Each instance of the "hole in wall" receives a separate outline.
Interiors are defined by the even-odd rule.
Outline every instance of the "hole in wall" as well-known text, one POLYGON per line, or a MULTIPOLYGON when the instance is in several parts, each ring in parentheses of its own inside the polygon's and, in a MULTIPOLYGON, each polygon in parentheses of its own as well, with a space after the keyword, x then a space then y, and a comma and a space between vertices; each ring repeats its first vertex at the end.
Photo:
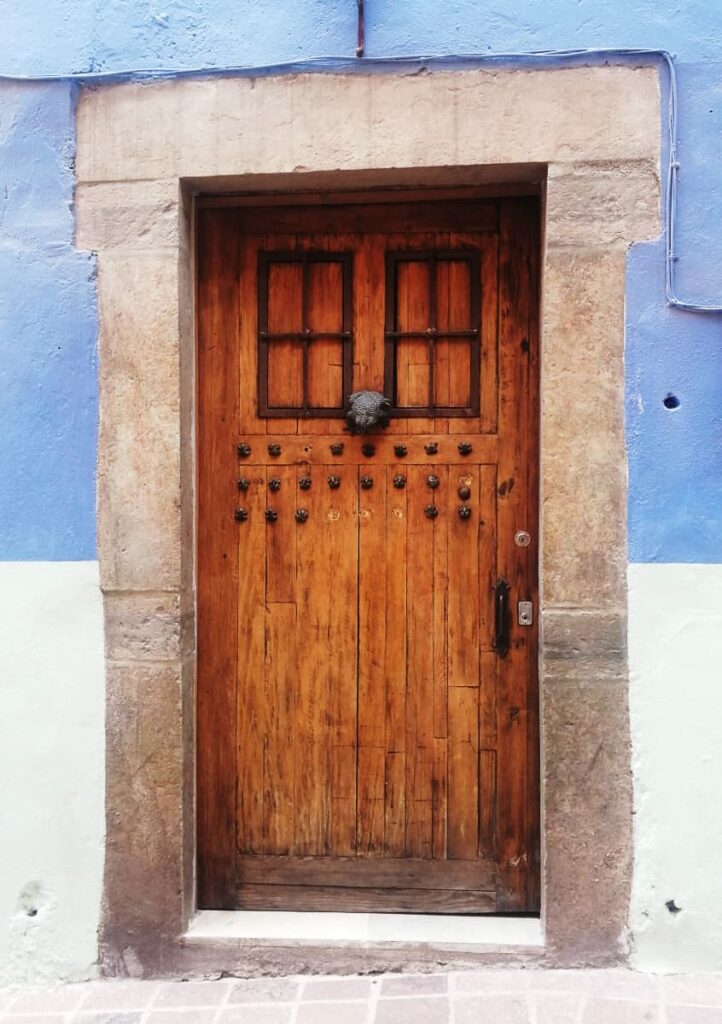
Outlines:
POLYGON ((663 401, 665 408, 669 410, 674 410, 679 408, 681 404, 680 400, 677 396, 670 392, 666 396, 663 401))
POLYGON ((681 912, 682 908, 677 906, 674 899, 669 899, 671 900, 666 901, 665 905, 669 912, 674 916, 681 912))

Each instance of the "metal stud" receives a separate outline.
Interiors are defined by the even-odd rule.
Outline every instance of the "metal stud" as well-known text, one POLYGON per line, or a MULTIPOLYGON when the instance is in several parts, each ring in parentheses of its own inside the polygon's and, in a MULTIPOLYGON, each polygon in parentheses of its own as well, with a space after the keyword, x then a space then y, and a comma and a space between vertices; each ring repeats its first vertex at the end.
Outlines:
POLYGON ((250 444, 242 443, 237 446, 237 453, 239 458, 246 458, 250 456, 252 450, 250 444))
POLYGON ((438 515, 438 510, 436 506, 432 505, 427 505, 424 510, 427 518, 431 519, 435 519, 438 515))
POLYGON ((472 447, 471 443, 467 442, 460 442, 458 445, 458 450, 461 455, 466 456, 472 452, 472 447))
POLYGON ((461 485, 458 489, 457 493, 460 498, 464 501, 468 500, 471 496, 471 488, 467 485, 461 485))
POLYGON ((404 458, 407 454, 407 448, 404 444, 399 444, 394 446, 394 451, 395 455, 399 458, 404 458))
POLYGON ((436 489, 439 485, 440 480, 437 475, 432 474, 427 477, 427 483, 428 487, 432 489, 436 489))
POLYGON ((393 481, 393 486, 397 489, 404 489, 406 482, 406 477, 400 474, 394 476, 393 481))
POLYGON ((272 443, 268 445, 268 454, 271 456, 276 457, 280 455, 282 450, 281 445, 277 443, 272 443))
POLYGON ((375 454, 376 448, 374 444, 368 442, 363 444, 361 450, 363 455, 367 457, 371 457, 375 454))
POLYGON ((470 518, 472 513, 472 509, 466 505, 461 505, 458 509, 458 514, 460 519, 464 520, 470 518))
POLYGON ((267 522, 276 522, 278 518, 278 512, 268 507, 265 511, 265 518, 267 522))
POLYGON ((373 479, 367 476, 361 477, 360 483, 362 488, 367 490, 373 488, 373 479))
POLYGON ((307 521, 309 517, 309 513, 307 509, 303 508, 297 508, 295 512, 295 518, 298 523, 303 523, 307 521))
POLYGON ((330 445, 330 450, 332 454, 337 456, 342 454, 344 450, 344 442, 338 442, 330 445))
POLYGON ((281 479, 273 477, 268 481, 268 486, 271 491, 276 492, 281 489, 281 479))
POLYGON ((236 509, 234 513, 234 517, 237 522, 244 522, 248 520, 249 516, 248 511, 244 508, 241 507, 236 509))
POLYGON ((311 487, 312 481, 311 477, 306 476, 299 478, 299 485, 300 489, 305 490, 309 490, 311 487))
POLYGON ((248 490, 250 485, 250 480, 244 477, 240 477, 237 482, 238 490, 244 492, 248 490))
POLYGON ((433 455, 438 453, 438 442, 429 442, 424 445, 425 452, 429 455, 433 455))
POLYGON ((340 478, 337 476, 328 476, 328 486, 332 489, 338 489, 340 485, 340 478))

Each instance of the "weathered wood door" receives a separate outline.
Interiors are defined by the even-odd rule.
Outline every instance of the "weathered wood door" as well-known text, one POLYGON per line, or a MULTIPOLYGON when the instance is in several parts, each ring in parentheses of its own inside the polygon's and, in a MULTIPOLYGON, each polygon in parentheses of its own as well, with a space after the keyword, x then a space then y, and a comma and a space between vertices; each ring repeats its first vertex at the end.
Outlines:
POLYGON ((536 676, 538 335, 537 326, 537 200, 403 197, 396 194, 366 200, 282 202, 262 207, 209 200, 198 210, 198 874, 200 907, 462 912, 533 911, 539 907, 538 721, 536 676), (390 427, 368 436, 350 436, 343 419, 347 395, 360 388, 385 392, 393 404, 390 427), (520 624, 519 602, 532 602, 532 624, 520 624))

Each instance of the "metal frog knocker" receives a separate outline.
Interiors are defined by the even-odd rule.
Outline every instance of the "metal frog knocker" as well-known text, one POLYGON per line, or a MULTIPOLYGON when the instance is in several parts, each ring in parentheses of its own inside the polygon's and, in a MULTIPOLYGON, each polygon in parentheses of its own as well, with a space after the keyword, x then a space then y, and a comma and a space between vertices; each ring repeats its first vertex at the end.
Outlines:
POLYGON ((388 427, 390 418, 391 401, 378 391, 359 391, 350 395, 347 400, 348 410, 346 416, 351 434, 368 434, 375 430, 388 427))

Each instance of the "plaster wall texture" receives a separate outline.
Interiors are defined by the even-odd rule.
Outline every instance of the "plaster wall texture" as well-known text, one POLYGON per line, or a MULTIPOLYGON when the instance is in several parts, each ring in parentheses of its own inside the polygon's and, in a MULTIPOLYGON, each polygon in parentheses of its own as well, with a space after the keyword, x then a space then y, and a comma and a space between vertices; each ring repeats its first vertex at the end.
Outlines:
POLYGON ((634 753, 635 799, 635 869, 630 923, 634 964, 642 970, 661 971, 722 970, 722 887, 719 883, 719 850, 722 843, 722 816, 720 812, 720 780, 722 776, 722 746, 719 741, 719 725, 722 715, 722 565, 642 565, 629 566, 630 714, 634 753))
POLYGON ((0 692, 3 698, 0 723, 0 985, 45 983, 93 977, 96 973, 98 924, 104 852, 104 678, 101 600, 97 562, 0 562, 0 692))
MULTIPOLYGON (((99 594, 88 581, 56 588, 54 572, 91 573, 86 561, 95 558, 95 470, 97 439, 97 310, 94 257, 74 248, 75 88, 68 84, 22 84, 0 81, 0 469, 0 547, 3 617, 14 666, 2 678, 3 717, 14 751, 24 733, 75 737, 70 754, 46 772, 43 757, 23 758, 23 779, 10 772, 14 867, 0 879, 0 961, 12 980, 85 974, 93 960, 100 869, 78 870, 102 843, 102 684, 99 594), (34 919, 18 912, 21 887, 32 880, 19 869, 36 847, 46 858, 33 874, 54 895, 34 919), (66 796, 70 807, 83 805, 82 842, 57 811, 65 764, 77 766, 81 762, 66 796), (59 636, 52 619, 72 612, 73 628, 59 636), (42 574, 20 581, 21 569, 42 574), (62 896, 73 877, 73 900, 62 896)), ((715 738, 707 736, 715 705, 718 656, 707 630, 702 663, 696 615, 701 592, 715 594, 722 553, 722 355, 719 318, 668 310, 663 301, 663 242, 636 245, 627 257, 626 322, 626 407, 629 466, 629 554, 630 566, 631 697, 637 807, 632 929, 636 963, 646 968, 722 968, 720 912, 712 892, 721 819, 712 785, 715 738), (684 911, 671 916, 663 903, 673 897, 684 911), (674 411, 661 404, 670 391, 681 401, 674 411), (669 757, 683 740, 685 756, 669 757), (685 700, 688 684, 699 699, 685 700), (661 685, 669 699, 656 700, 661 685)), ((367 3, 367 56, 623 46, 666 47, 676 54, 680 91, 679 289, 694 299, 722 302, 722 185, 718 171, 722 146, 722 6, 715 0, 694 0, 678 6, 644 0, 478 2, 451 0, 441 9, 431 0, 374 0, 367 3)), ((136 0, 54 0, 6 5, 0 47, 0 72, 22 75, 136 68, 271 63, 328 53, 353 54, 356 4, 350 0, 305 0, 301 2, 170 0, 161 7, 136 0)))

